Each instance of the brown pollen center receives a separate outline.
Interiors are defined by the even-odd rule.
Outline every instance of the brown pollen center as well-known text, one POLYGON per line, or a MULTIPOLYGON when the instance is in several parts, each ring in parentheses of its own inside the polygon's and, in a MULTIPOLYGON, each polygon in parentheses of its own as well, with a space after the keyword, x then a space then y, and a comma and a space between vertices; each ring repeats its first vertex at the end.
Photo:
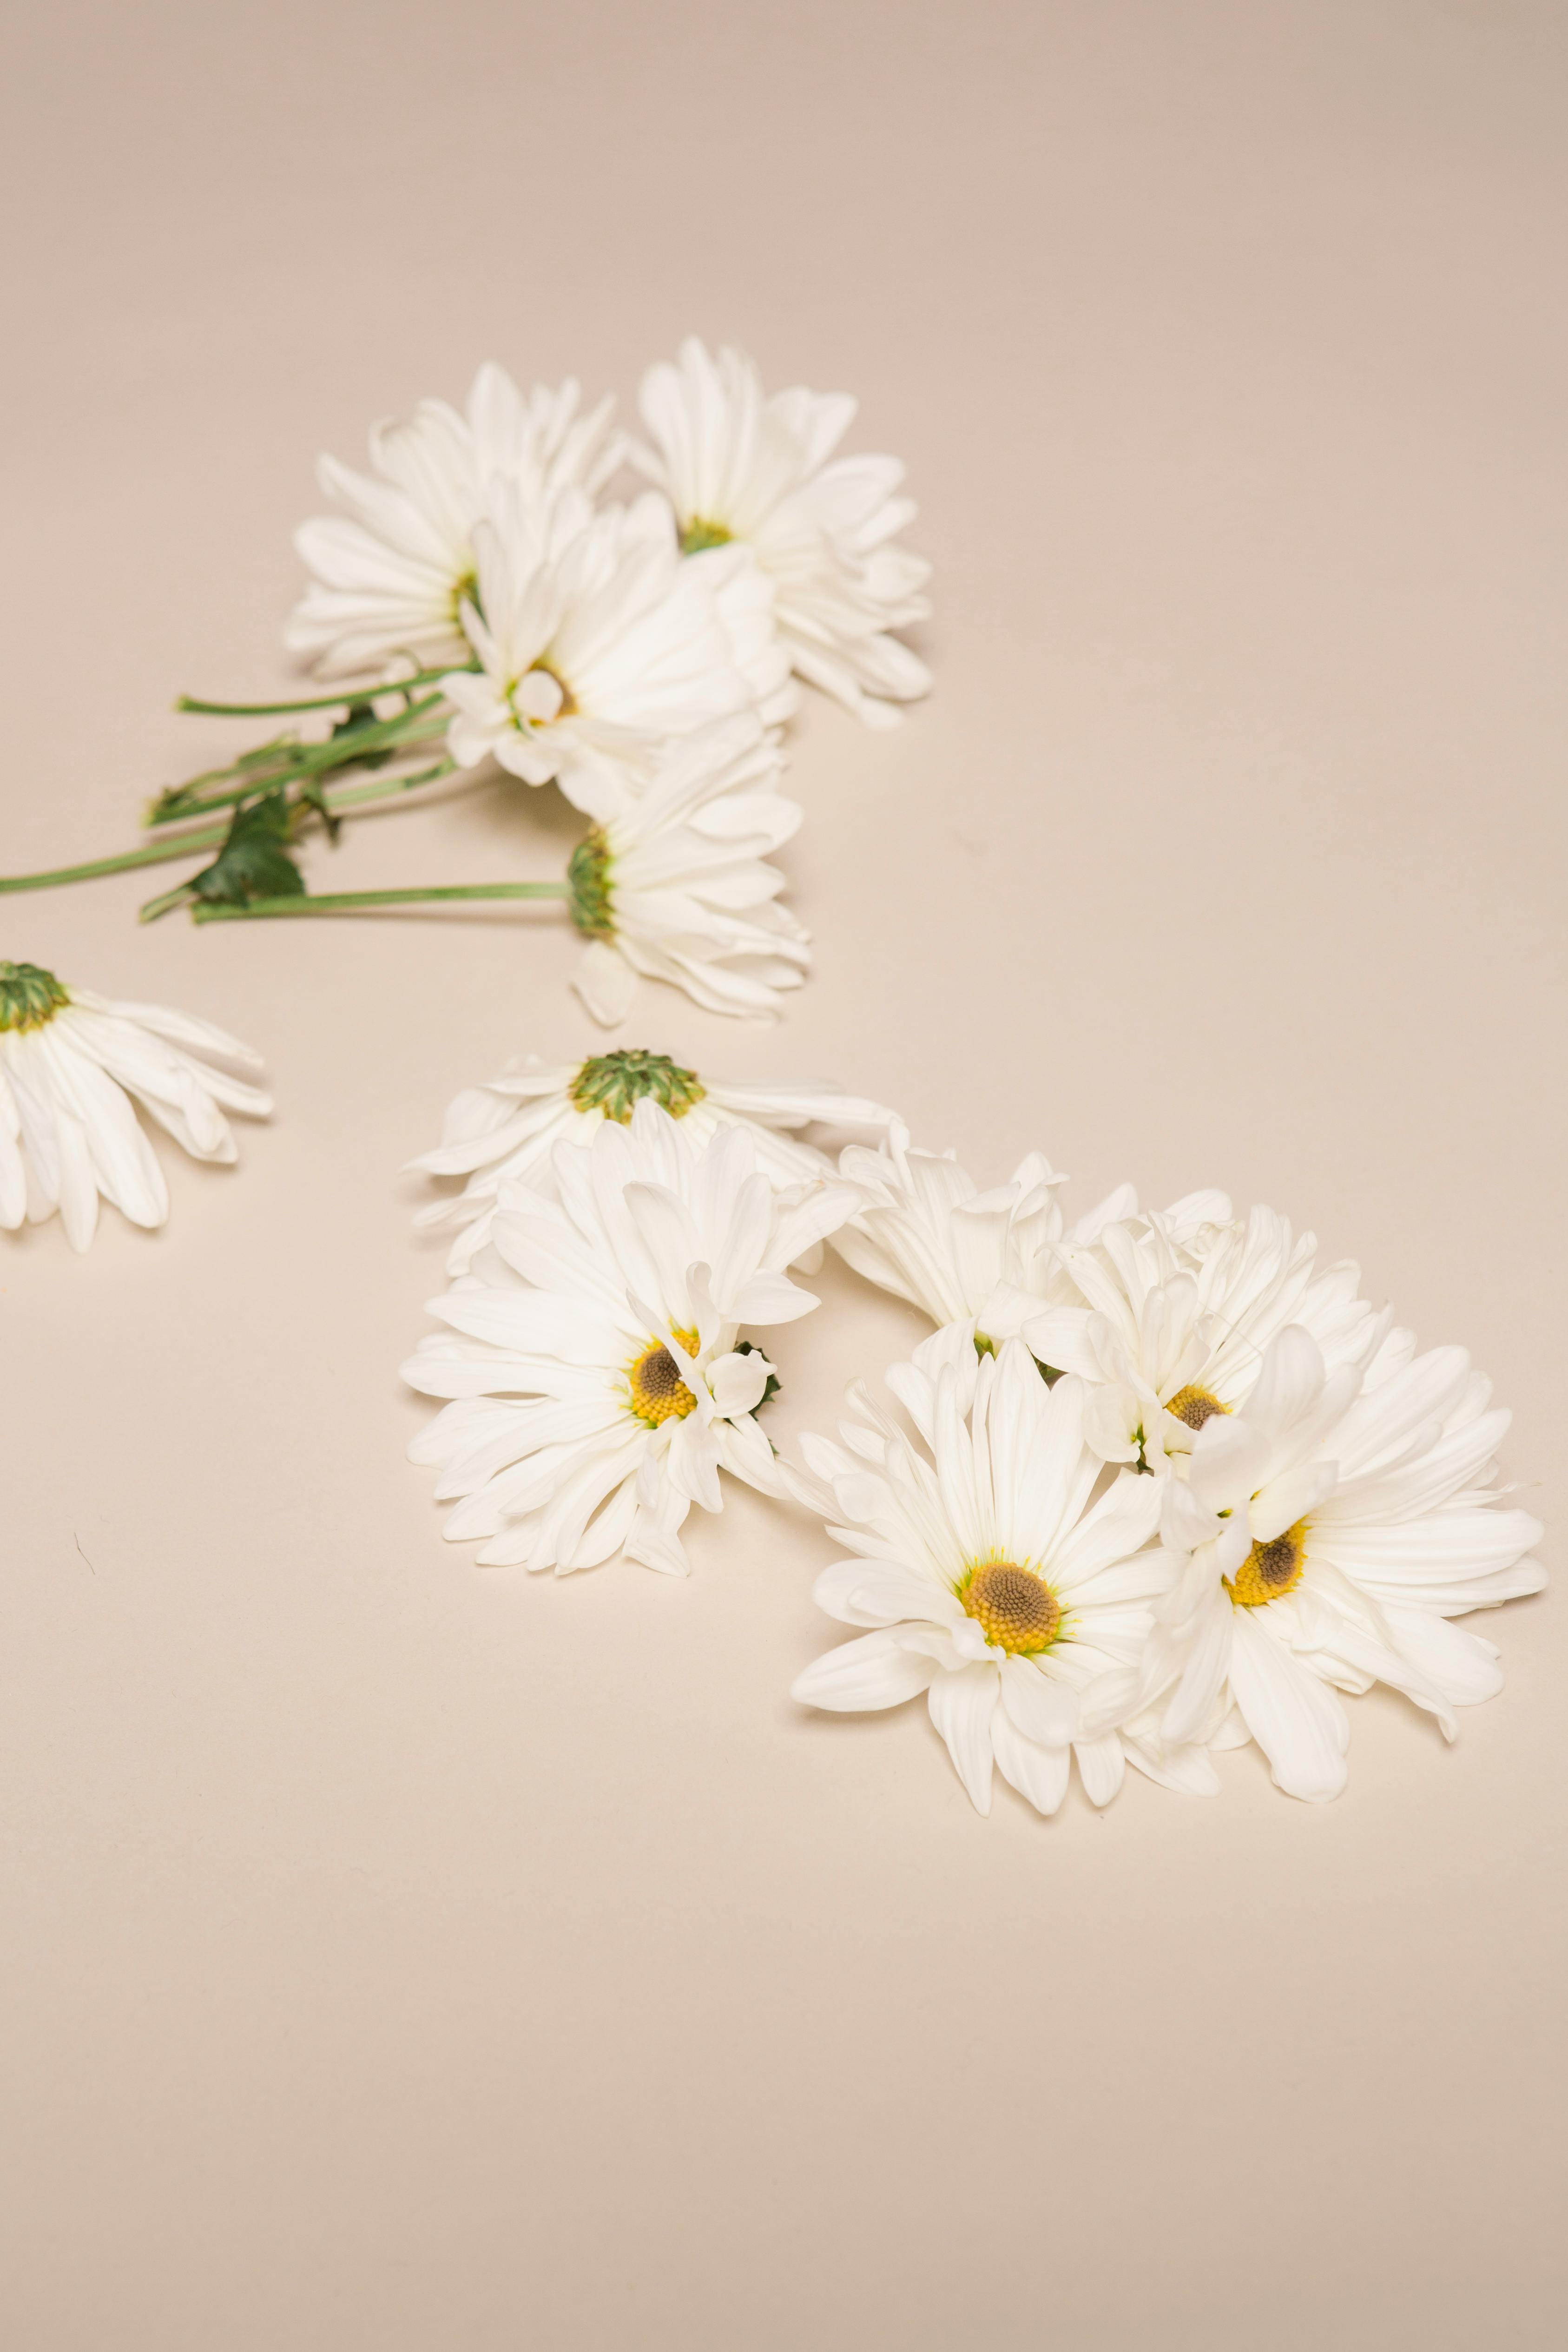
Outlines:
POLYGON ((1209 1391, 1195 1383, 1183 1386, 1166 1403, 1164 1410, 1194 1433, 1203 1428, 1210 1418, 1217 1414, 1227 1412, 1229 1409, 1209 1391))
POLYGON ((1033 1570, 1006 1560, 982 1561, 971 1570, 957 1590, 964 1613, 980 1624, 988 1640, 1012 1654, 1033 1655, 1049 1647, 1059 1632, 1062 1615, 1061 1605, 1049 1587, 1033 1570))
MULTIPOLYGON (((667 1420, 683 1418, 696 1407, 695 1394, 685 1383, 666 1344, 656 1339, 628 1368, 632 1412, 650 1427, 658 1427, 667 1420)), ((675 1328, 673 1335, 688 1356, 695 1358, 700 1343, 696 1330, 675 1328)))
POLYGON ((1236 1606, 1252 1608, 1261 1606, 1286 1594, 1300 1582, 1305 1565, 1307 1524, 1304 1519, 1268 1542, 1255 1541, 1233 1580, 1226 1580, 1236 1606))

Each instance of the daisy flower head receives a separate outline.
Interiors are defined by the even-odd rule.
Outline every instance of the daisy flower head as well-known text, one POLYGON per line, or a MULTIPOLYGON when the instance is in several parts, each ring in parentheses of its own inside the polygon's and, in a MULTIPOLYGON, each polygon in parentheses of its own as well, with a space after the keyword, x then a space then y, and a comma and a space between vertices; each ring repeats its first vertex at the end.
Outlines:
POLYGON ((774 1369, 741 1332, 795 1320, 818 1304, 784 1270, 825 1234, 847 1204, 841 1187, 816 1178, 782 1190, 763 1169, 752 1131, 738 1123, 699 1138, 647 1096, 626 1124, 602 1119, 585 1146, 556 1141, 548 1193, 514 1181, 503 1192, 487 1251, 431 1309, 447 1328, 424 1341, 404 1376, 420 1392, 449 1400, 411 1455, 439 1469, 438 1496, 457 1502, 445 1533, 487 1538, 480 1560, 566 1572, 622 1553, 656 1570, 687 1572, 679 1533, 692 1504, 719 1510, 721 1468, 767 1492, 780 1491, 772 1447, 755 1419, 774 1369))
POLYGON ((655 1100, 694 1142, 705 1142, 726 1127, 742 1126, 752 1136, 760 1169, 781 1189, 834 1177, 833 1162, 796 1132, 816 1124, 844 1129, 887 1129, 896 1116, 879 1104, 825 1086, 734 1082, 707 1077, 665 1055, 642 1049, 617 1049, 569 1065, 551 1065, 529 1055, 487 1085, 463 1090, 447 1108, 441 1143, 411 1164, 434 1175, 467 1177, 464 1190, 419 1211, 417 1224, 457 1228, 447 1265, 452 1275, 463 1273, 488 1240, 500 1193, 513 1181, 548 1193, 553 1150, 559 1141, 584 1146, 606 1119, 627 1125, 639 1100, 655 1100))
POLYGON ((1502 1685, 1496 1647, 1450 1620, 1542 1589, 1545 1575, 1529 1553, 1542 1530, 1527 1512, 1501 1506, 1495 1454, 1510 1415, 1489 1408, 1489 1385, 1457 1346, 1417 1354, 1411 1333, 1389 1330, 1366 1366, 1346 1361, 1333 1368, 1310 1330, 1293 1323, 1271 1339, 1243 1411, 1210 1416, 1194 1436, 1185 1475, 1160 1480, 1164 1540, 1186 1562, 1171 1593, 1156 1607, 1154 1633, 1137 1676, 1137 1704, 1158 1709, 1161 1737, 1174 1747, 1258 1743, 1279 1788, 1315 1801, 1338 1795, 1347 1778, 1348 1721, 1337 1690, 1359 1693, 1382 1681, 1431 1712, 1451 1739, 1456 1707, 1489 1699, 1502 1685))
POLYGON ((37 965, 0 961, 0 1224, 10 1230, 59 1214, 71 1247, 85 1252, 96 1232, 100 1195, 140 1227, 156 1228, 165 1222, 170 1204, 163 1171, 134 1111, 137 1103, 195 1159, 232 1164, 237 1151, 224 1109, 262 1118, 271 1111, 270 1097, 215 1066, 215 1062, 258 1071, 260 1057, 217 1028, 183 1013, 141 1003, 114 1002, 62 982, 37 965))
POLYGON ((1108 1223, 1089 1248, 1068 1243, 1058 1252, 1058 1281, 1053 1298, 1026 1323, 1025 1335, 1039 1360, 1085 1378, 1096 1390, 1090 1409, 1089 1433, 1106 1457, 1159 1473, 1191 1451, 1195 1434, 1214 1414, 1245 1410, 1272 1338, 1292 1323, 1312 1334, 1331 1369, 1367 1358, 1387 1325, 1360 1295, 1360 1269, 1348 1260, 1319 1271, 1314 1234, 1293 1235, 1289 1222, 1259 1205, 1244 1223, 1234 1219, 1223 1194, 1195 1194, 1169 1213, 1108 1223))
POLYGON ((489 362, 479 370, 463 412, 438 399, 423 400, 407 421, 377 425, 371 435, 371 476, 355 473, 327 456, 319 462, 321 486, 344 511, 305 522, 296 545, 313 580, 284 632, 289 648, 310 660, 324 677, 382 669, 401 657, 429 666, 468 658, 460 619, 462 603, 475 593, 478 571, 472 534, 496 483, 510 484, 529 502, 545 502, 563 489, 595 495, 623 461, 625 437, 611 425, 611 400, 583 413, 575 381, 523 394, 502 368, 489 362))
POLYGON ((930 672, 893 633, 926 617, 929 564, 891 543, 915 514, 913 503, 899 494, 905 469, 892 457, 834 456, 857 410, 853 398, 795 389, 766 396, 754 363, 732 349, 711 357, 699 340, 688 339, 676 364, 658 362, 644 376, 639 406, 651 445, 631 449, 631 460, 668 495, 688 554, 741 542, 750 547, 774 586, 777 625, 795 671, 874 726, 889 727, 901 716, 896 707, 929 690, 930 672))
POLYGON ((840 1155, 840 1173, 860 1196, 857 1213, 834 1237, 833 1246, 864 1277, 921 1309, 938 1328, 965 1318, 975 1322, 982 1347, 1016 1336, 1049 1291, 1057 1252, 1065 1241, 1088 1248, 1107 1222, 1133 1213, 1137 1196, 1126 1185, 1068 1229, 1056 1194, 1067 1181, 1037 1151, 1026 1156, 1005 1184, 984 1192, 951 1151, 941 1155, 910 1148, 906 1133, 900 1129, 874 1149, 851 1145, 840 1155))
POLYGON ((1154 1541, 1161 1500, 1154 1481, 1108 1471, 1083 1439, 1084 1386, 1070 1377, 1048 1385, 1021 1342, 1006 1341, 996 1355, 977 1356, 970 1326, 951 1325, 887 1378, 919 1432, 919 1445, 853 1387, 839 1444, 816 1436, 802 1440, 807 1471, 788 1474, 794 1492, 820 1511, 851 1556, 823 1570, 814 1593, 827 1614, 867 1632, 825 1654, 795 1682, 794 1696, 810 1706, 846 1712, 886 1708, 925 1692, 931 1718, 977 1811, 989 1811, 994 1767, 1042 1813, 1054 1813, 1066 1792, 1074 1757, 1087 1794, 1101 1806, 1118 1793, 1129 1759, 1180 1787, 1180 1761, 1152 1763, 1121 1734, 1101 1691, 1129 1683, 1148 1637, 1151 1604, 1169 1588, 1173 1565, 1154 1541))
POLYGON ((724 717, 753 711, 770 727, 787 716, 794 698, 786 661, 773 635, 769 583, 742 549, 697 567, 681 563, 668 509, 654 494, 595 513, 583 493, 570 489, 546 501, 526 497, 513 485, 500 485, 473 532, 478 583, 460 605, 462 625, 479 667, 453 671, 441 684, 456 712, 448 735, 453 758, 465 768, 489 758, 531 785, 555 780, 578 806, 588 807, 594 775, 619 775, 637 788, 647 784, 664 746, 724 717))
POLYGON ((781 991, 799 985, 810 961, 808 931, 776 901, 785 877, 768 859, 799 828, 803 810, 775 790, 783 762, 776 744, 753 714, 668 744, 646 791, 610 771, 599 772, 580 799, 595 823, 569 862, 569 912, 587 943, 573 983, 593 1017, 607 1027, 620 1024, 631 1013, 638 975, 672 982, 706 1010, 757 1017, 777 1011, 781 991))

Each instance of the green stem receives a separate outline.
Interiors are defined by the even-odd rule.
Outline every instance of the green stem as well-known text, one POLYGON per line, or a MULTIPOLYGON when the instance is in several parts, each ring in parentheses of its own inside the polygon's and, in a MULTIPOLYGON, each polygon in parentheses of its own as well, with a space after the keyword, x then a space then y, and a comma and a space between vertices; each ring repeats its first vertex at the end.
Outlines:
POLYGON ((346 764, 363 758, 366 752, 394 747, 443 730, 447 724, 449 714, 444 706, 444 698, 437 694, 427 697, 388 719, 365 723, 330 737, 322 742, 300 746, 291 755, 300 767, 308 772, 346 764))
POLYGON ((173 788, 154 803, 145 822, 154 826, 230 805, 255 793, 351 765, 379 751, 408 750, 439 733, 447 722, 439 696, 432 696, 391 719, 347 730, 319 744, 290 746, 273 771, 238 775, 220 791, 192 798, 195 785, 209 780, 204 777, 173 788))
POLYGON ((205 828, 176 839, 165 839, 135 850, 64 868, 17 877, 0 877, 0 894, 59 886, 104 876, 158 862, 172 860, 187 853, 221 845, 227 827, 205 828))
POLYGON ((247 771, 262 771, 269 766, 286 766, 299 747, 299 738, 290 732, 286 732, 242 754, 223 768, 203 772, 161 793, 144 822, 157 822, 156 811, 164 804, 193 793, 204 785, 226 782, 247 771))
POLYGON ((266 772, 257 772, 226 786, 222 790, 190 798, 194 785, 174 788, 176 796, 166 804, 161 801, 153 804, 142 820, 150 830, 216 810, 229 808, 243 800, 298 781, 303 772, 291 761, 266 772))
MULTIPOLYGON (((0 877, 0 895, 56 887, 103 877, 221 846, 226 837, 226 825, 203 827, 174 837, 165 837, 133 850, 69 866, 16 877, 0 877)), ((445 760, 412 774, 374 780, 351 786, 325 788, 329 814, 406 793, 455 772, 456 762, 445 760)), ((184 886, 147 903, 141 911, 142 920, 151 920, 182 900, 184 886)))
POLYGON ((458 670, 478 668, 472 661, 466 664, 452 662, 439 667, 417 671, 406 678, 353 687, 336 694, 305 699, 249 704, 219 702, 182 695, 176 698, 174 707, 177 712, 229 717, 258 717, 346 707, 374 700, 388 693, 404 693, 434 682, 458 670))
POLYGON ((324 788, 329 811, 335 815, 339 811, 409 792, 456 772, 457 761, 447 759, 410 775, 365 782, 359 785, 324 788))
POLYGON ((146 923, 156 920, 194 896, 191 879, 187 879, 169 891, 144 903, 138 911, 138 922, 146 923))
MULTIPOLYGON (((456 763, 448 759, 409 775, 378 780, 354 786, 323 789, 328 819, 336 817, 341 811, 414 790, 455 771, 456 763)), ((187 883, 146 903, 139 911, 139 920, 145 922, 156 919, 195 894, 187 883)), ((314 804, 296 803, 295 815, 308 820, 318 812, 314 804)), ((212 836, 212 846, 226 836, 212 836)))
POLYGON ((455 901, 570 898, 572 886, 563 880, 527 883, 502 883, 449 887, 395 888, 337 894, 307 894, 256 900, 244 907, 221 904, 199 905, 193 910, 195 922, 334 914, 363 908, 455 901))

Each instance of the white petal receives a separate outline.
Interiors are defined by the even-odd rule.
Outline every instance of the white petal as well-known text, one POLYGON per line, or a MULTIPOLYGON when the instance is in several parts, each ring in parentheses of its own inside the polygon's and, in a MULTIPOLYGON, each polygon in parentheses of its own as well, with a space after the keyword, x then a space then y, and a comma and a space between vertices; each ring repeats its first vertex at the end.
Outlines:
POLYGON ((1098 1808, 1108 1804, 1121 1790, 1124 1774, 1124 1753, 1121 1738, 1114 1732, 1092 1742, 1079 1742, 1073 1749, 1086 1793, 1098 1808))
POLYGON ((1065 1747, 1072 1741, 1078 1730, 1079 1708, 1076 1693, 1023 1657, 1006 1656, 1000 1665, 1001 1695, 1006 1713, 1021 1734, 1045 1747, 1065 1747))
POLYGON ((628 1017, 637 989, 636 976, 623 957, 604 940, 592 940, 586 945, 571 982, 593 1017, 605 1027, 616 1027, 628 1017))
POLYGON ((1005 1780, 1044 1816, 1055 1814, 1066 1792, 1070 1774, 1071 1751, 1068 1747, 1041 1747, 1020 1733, 1005 1711, 998 1707, 991 1722, 991 1738, 994 1759, 1005 1780))
POLYGON ((716 1411, 726 1419, 752 1413, 762 1402, 769 1376, 775 1370, 759 1351, 747 1353, 732 1352, 714 1360, 709 1367, 709 1382, 716 1411))
POLYGON ((954 1767, 978 1812, 989 1813, 994 1751, 990 1731, 998 1696, 999 1678, 994 1664, 976 1663, 938 1675, 929 1686, 928 1702, 932 1722, 946 1743, 954 1767))
POLYGON ((937 1668, 933 1659, 898 1645, 888 1633, 871 1633, 825 1654, 795 1679, 790 1694, 799 1702, 832 1711, 865 1711, 900 1705, 926 1688, 937 1668))
POLYGON ((1339 1794, 1345 1784, 1349 1726, 1341 1699, 1254 1619, 1262 1612, 1237 1609, 1229 1684, 1237 1704, 1255 1739, 1268 1758, 1276 1783, 1288 1793, 1310 1801, 1325 1801, 1339 1794))
POLYGON ((859 1559, 838 1561, 820 1572, 812 1590, 815 1601, 828 1614, 846 1623, 873 1626, 963 1614, 955 1600, 931 1578, 903 1563, 883 1559, 859 1559))

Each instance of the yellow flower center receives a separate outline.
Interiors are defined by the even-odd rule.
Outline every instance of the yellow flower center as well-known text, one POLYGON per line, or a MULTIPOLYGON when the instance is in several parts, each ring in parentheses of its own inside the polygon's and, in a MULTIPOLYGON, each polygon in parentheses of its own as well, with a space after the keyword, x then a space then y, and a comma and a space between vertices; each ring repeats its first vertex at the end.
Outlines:
POLYGON ((1226 1580, 1235 1605, 1248 1608, 1260 1607, 1289 1591, 1299 1583, 1305 1566, 1307 1523, 1303 1519, 1269 1542, 1255 1541, 1234 1578, 1226 1580))
POLYGON ((965 1614, 979 1623, 989 1641, 1013 1654, 1032 1655, 1047 1650, 1057 1638, 1061 1623, 1062 1607, 1052 1591, 1034 1570, 1005 1560, 988 1560, 973 1566, 956 1590, 965 1614))
POLYGON ((1208 1420, 1216 1414, 1228 1412, 1229 1409, 1209 1391, 1195 1383, 1183 1386, 1166 1403, 1164 1410, 1194 1433, 1203 1428, 1208 1420))
POLYGON ((731 530, 722 523, 699 517, 692 517, 685 526, 680 535, 680 551, 682 555, 689 555, 729 543, 732 537, 731 530))
MULTIPOLYGON (((692 1390, 686 1385, 666 1344, 655 1339, 628 1368, 632 1412, 649 1427, 658 1427, 667 1420, 683 1418, 695 1408, 696 1399, 692 1390)), ((695 1359, 700 1344, 697 1330, 674 1327, 673 1335, 688 1356, 695 1359)))

